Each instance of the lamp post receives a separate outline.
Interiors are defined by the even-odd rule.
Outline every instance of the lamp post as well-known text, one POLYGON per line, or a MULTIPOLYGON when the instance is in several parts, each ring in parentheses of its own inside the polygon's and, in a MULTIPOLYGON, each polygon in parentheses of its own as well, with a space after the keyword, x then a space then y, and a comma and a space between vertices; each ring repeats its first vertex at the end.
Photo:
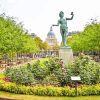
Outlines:
POLYGON ((81 80, 80 76, 71 76, 71 80, 75 82, 75 88, 76 96, 78 96, 77 87, 77 82, 81 80))

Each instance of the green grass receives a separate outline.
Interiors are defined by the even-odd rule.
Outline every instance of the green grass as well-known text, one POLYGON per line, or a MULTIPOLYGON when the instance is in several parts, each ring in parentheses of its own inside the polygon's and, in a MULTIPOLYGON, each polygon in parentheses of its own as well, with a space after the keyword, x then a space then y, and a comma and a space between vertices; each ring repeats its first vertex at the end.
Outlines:
POLYGON ((45 62, 43 61, 48 61, 50 59, 48 58, 42 58, 38 59, 34 60, 31 64, 33 64, 38 60, 40 61, 40 65, 43 67, 45 67, 43 63, 45 62))
POLYGON ((74 97, 55 97, 41 96, 28 95, 14 94, 0 91, 0 97, 5 98, 10 98, 15 99, 19 100, 17 99, 22 100, 100 100, 100 96, 88 96, 74 97))
POLYGON ((44 61, 48 61, 48 58, 38 58, 40 59, 35 59, 31 61, 30 60, 31 64, 33 64, 38 60, 40 60, 40 63, 43 63, 44 61))

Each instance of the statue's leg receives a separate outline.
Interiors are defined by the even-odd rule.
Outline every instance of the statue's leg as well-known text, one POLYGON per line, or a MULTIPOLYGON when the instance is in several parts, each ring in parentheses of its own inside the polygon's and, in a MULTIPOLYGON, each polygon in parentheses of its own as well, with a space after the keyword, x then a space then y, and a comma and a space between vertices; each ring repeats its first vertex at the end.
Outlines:
POLYGON ((62 39, 62 42, 64 46, 64 35, 62 30, 60 30, 61 35, 62 39))
POLYGON ((64 31, 62 31, 62 38, 63 44, 65 47, 65 43, 64 40, 65 42, 64 37, 64 31))
POLYGON ((66 41, 67 41, 66 38, 66 31, 64 31, 64 46, 67 46, 66 41))
POLYGON ((66 41, 66 30, 62 29, 63 30, 60 30, 62 38, 63 46, 67 46, 66 41))

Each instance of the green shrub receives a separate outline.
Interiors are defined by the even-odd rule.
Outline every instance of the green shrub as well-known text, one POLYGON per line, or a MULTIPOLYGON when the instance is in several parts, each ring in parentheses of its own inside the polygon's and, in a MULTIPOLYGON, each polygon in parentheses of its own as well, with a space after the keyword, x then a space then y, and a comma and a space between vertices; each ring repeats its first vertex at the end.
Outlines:
POLYGON ((43 61, 45 62, 40 63, 40 60, 37 61, 32 65, 23 68, 23 67, 12 69, 11 68, 6 70, 6 75, 7 77, 11 77, 12 81, 17 83, 20 84, 26 84, 26 85, 31 83, 48 84, 59 84, 61 86, 65 86, 66 84, 70 84, 72 83, 71 78, 71 76, 77 76, 77 75, 81 77, 81 83, 84 84, 96 84, 100 83, 100 64, 94 61, 88 56, 82 56, 84 55, 77 57, 73 63, 69 65, 65 66, 64 65, 64 70, 63 69, 60 63, 60 62, 59 58, 48 58, 48 61, 43 61), (64 72, 65 69, 66 73, 64 72))
MULTIPOLYGON (((34 87, 31 87, 22 85, 18 85, 14 83, 2 81, 0 79, 0 91, 4 91, 18 94, 23 94, 34 95, 49 96, 76 96, 75 93, 75 89, 73 88, 67 87, 69 86, 65 87, 61 87, 47 86, 42 86, 38 87, 40 86, 36 87, 38 86, 34 87)), ((80 96, 84 95, 82 96, 96 95, 100 95, 100 84, 95 84, 97 85, 83 85, 78 87, 78 95, 80 96)))
POLYGON ((40 63, 40 60, 37 61, 32 65, 29 67, 26 68, 33 74, 34 78, 34 79, 38 81, 38 83, 42 83, 40 82, 44 80, 43 79, 47 76, 47 72, 46 68, 43 68, 40 63))
MULTIPOLYGON (((48 77, 52 76, 53 75, 55 76, 51 79, 54 81, 55 80, 58 84, 59 82, 60 86, 62 86, 66 85, 67 81, 67 76, 65 75, 63 69, 62 71, 62 67, 60 63, 60 59, 55 57, 56 58, 49 58, 48 62, 44 62, 45 65, 48 70, 48 77)), ((66 66, 65 69, 66 71, 66 66)), ((50 80, 49 79, 49 81, 50 81, 50 80)))
POLYGON ((17 83, 18 84, 22 84, 27 85, 34 82, 34 78, 32 74, 32 73, 29 72, 26 68, 22 67, 18 68, 7 68, 5 74, 6 76, 11 78, 11 81, 17 83))
POLYGON ((40 60, 36 61, 31 67, 27 67, 28 69, 33 75, 35 79, 36 81, 37 79, 37 83, 41 83, 40 84, 42 83, 47 84, 58 84, 59 82, 60 86, 64 86, 66 83, 66 77, 64 76, 64 72, 62 71, 60 62, 59 58, 53 57, 54 58, 50 57, 52 58, 48 58, 48 61, 41 62, 43 63, 41 65, 40 60))
POLYGON ((68 70, 67 72, 68 72, 67 76, 68 74, 68 81, 71 82, 70 78, 71 76, 75 76, 79 75, 81 78, 81 82, 84 84, 95 84, 100 83, 100 64, 92 60, 89 56, 83 55, 78 57, 77 57, 72 65, 67 66, 68 70))
POLYGON ((59 62, 60 61, 59 58, 54 57, 50 57, 52 58, 49 58, 49 60, 44 62, 44 65, 47 67, 48 71, 48 75, 53 74, 55 70, 59 70, 57 69, 61 68, 61 66, 59 62))
POLYGON ((45 79, 41 82, 44 84, 50 84, 53 85, 51 84, 55 85, 59 85, 59 81, 57 77, 56 78, 55 74, 52 74, 47 76, 45 77, 47 78, 43 78, 45 79))

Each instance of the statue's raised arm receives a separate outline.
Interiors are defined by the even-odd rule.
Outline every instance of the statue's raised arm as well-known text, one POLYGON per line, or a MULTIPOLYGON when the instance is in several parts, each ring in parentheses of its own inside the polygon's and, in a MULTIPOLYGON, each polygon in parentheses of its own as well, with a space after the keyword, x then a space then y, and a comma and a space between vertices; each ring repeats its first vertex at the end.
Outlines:
POLYGON ((71 12, 71 16, 72 14, 71 18, 66 18, 66 20, 72 20, 74 16, 73 12, 71 12))

